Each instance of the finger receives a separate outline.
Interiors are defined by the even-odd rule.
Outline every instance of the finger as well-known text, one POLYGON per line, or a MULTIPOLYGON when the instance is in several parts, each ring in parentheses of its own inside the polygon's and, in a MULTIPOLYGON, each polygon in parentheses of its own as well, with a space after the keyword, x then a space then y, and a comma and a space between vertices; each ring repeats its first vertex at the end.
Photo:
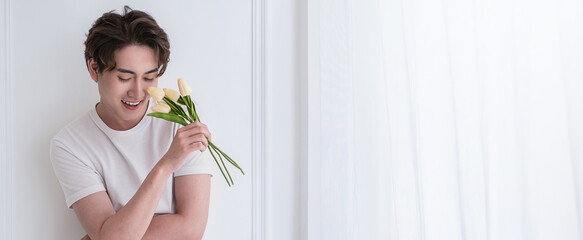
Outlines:
POLYGON ((197 136, 201 143, 203 144, 205 150, 208 146, 208 140, 206 136, 202 134, 201 134, 197 136))
POLYGON ((184 127, 186 128, 181 129, 183 133, 189 137, 190 137, 197 134, 201 134, 201 133, 207 138, 210 140, 212 137, 212 136, 206 125, 199 123, 200 124, 192 125, 188 125, 188 128, 184 127))
POLYGON ((193 151, 198 150, 202 152, 203 152, 209 147, 203 143, 205 142, 200 141, 202 142, 196 142, 192 144, 193 150, 193 151))
POLYGON ((193 128, 197 129, 201 129, 201 130, 207 138, 211 139, 212 137, 212 136, 209 130, 207 125, 203 123, 199 122, 194 122, 193 124, 193 128))
POLYGON ((206 125, 202 123, 200 123, 200 127, 207 139, 212 141, 212 135, 209 130, 207 125, 206 125))
POLYGON ((195 127, 206 126, 205 124, 197 121, 196 121, 194 122, 193 122, 189 124, 186 126, 184 127, 195 127))
POLYGON ((191 142, 192 140, 191 145, 194 145, 201 144, 201 146, 193 146, 195 147, 199 149, 197 150, 205 151, 208 146, 208 141, 204 135, 203 134, 199 134, 194 136, 190 139, 191 142))
POLYGON ((194 121, 196 122, 189 123, 189 124, 178 129, 178 131, 188 131, 194 128, 200 127, 202 123, 194 121))

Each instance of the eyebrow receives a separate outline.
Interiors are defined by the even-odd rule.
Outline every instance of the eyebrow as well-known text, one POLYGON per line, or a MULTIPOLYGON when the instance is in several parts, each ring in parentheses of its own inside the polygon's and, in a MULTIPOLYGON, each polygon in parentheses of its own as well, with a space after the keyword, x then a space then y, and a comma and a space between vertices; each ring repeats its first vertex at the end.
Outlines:
MULTIPOLYGON (((130 70, 125 69, 121 68, 120 68, 115 69, 119 72, 124 73, 134 74, 135 75, 136 73, 130 70)), ((149 70, 149 71, 144 74, 147 74, 154 73, 158 71, 158 68, 153 68, 155 69, 149 70)))

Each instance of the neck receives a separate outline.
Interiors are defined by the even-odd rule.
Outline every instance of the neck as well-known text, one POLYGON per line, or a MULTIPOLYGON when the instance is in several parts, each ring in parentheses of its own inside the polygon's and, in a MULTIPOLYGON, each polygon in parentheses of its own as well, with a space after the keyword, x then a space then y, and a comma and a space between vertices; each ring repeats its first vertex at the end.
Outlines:
POLYGON ((131 129, 137 125, 141 120, 143 118, 146 111, 142 113, 141 117, 134 120, 123 120, 112 117, 115 116, 114 113, 110 112, 105 108, 104 109, 103 104, 99 103, 97 103, 96 107, 96 111, 98 115, 105 124, 110 128, 117 131, 125 131, 131 129))

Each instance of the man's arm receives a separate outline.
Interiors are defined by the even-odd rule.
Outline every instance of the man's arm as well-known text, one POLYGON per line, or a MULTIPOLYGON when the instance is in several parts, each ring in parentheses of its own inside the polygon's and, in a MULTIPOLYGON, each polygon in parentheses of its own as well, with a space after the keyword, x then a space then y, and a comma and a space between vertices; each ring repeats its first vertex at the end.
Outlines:
POLYGON ((91 239, 140 239, 146 231, 165 187, 167 178, 171 175, 172 171, 166 170, 159 163, 148 175, 136 193, 128 203, 116 213, 107 192, 98 192, 90 195, 74 203, 72 206, 81 224, 84 228, 91 239))
POLYGON ((206 227, 208 216, 210 193, 210 175, 206 174, 195 174, 176 177, 175 182, 176 214, 167 214, 154 217, 143 239, 201 239, 204 233, 206 227))
POLYGON ((207 138, 211 138, 207 126, 199 122, 195 122, 178 130, 168 151, 164 156, 152 169, 129 202, 116 213, 107 192, 98 192, 90 195, 74 203, 72 207, 75 211, 79 220, 91 239, 122 239, 126 240, 130 239, 142 239, 152 221, 153 216, 165 187, 166 182, 173 172, 182 167, 187 157, 194 151, 198 150, 205 151, 208 145, 207 138))

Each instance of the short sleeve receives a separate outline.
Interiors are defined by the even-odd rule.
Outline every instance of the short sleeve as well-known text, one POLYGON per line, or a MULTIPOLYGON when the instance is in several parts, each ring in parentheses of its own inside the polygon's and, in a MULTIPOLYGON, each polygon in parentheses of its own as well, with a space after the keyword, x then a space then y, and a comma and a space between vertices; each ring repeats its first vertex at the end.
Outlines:
POLYGON ((208 149, 203 152, 196 151, 190 155, 190 156, 186 161, 184 165, 174 173, 174 176, 178 176, 194 174, 207 174, 214 175, 214 171, 217 167, 215 161, 210 154, 209 149, 208 149))
POLYGON ((66 203, 69 208, 77 201, 91 194, 106 190, 105 187, 104 182, 101 176, 92 164, 83 161, 77 157, 60 141, 54 139, 51 141, 50 152, 51 160, 54 171, 64 193, 66 199, 66 203))

